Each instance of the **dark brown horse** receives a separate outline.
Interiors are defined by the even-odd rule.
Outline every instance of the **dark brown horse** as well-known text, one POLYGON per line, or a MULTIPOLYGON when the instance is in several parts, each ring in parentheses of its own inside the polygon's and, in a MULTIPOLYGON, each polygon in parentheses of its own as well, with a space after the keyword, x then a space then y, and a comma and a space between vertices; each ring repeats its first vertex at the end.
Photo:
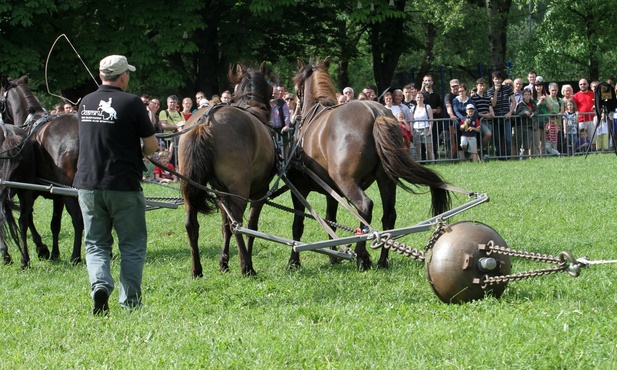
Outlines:
MULTIPOLYGON (((222 221, 223 247, 219 265, 222 272, 228 271, 229 248, 232 232, 232 220, 241 223, 248 199, 259 200, 251 202, 248 220, 248 228, 257 230, 259 216, 263 206, 270 181, 275 173, 275 158, 274 143, 267 125, 270 115, 269 100, 273 91, 260 72, 249 71, 229 72, 230 81, 238 85, 234 98, 236 102, 233 106, 216 106, 207 110, 203 108, 191 117, 187 123, 188 131, 181 135, 178 146, 179 152, 179 170, 182 175, 203 185, 224 193, 214 194, 182 181, 182 187, 187 215, 185 224, 190 244, 192 259, 192 273, 195 278, 203 276, 198 247, 199 227, 197 216, 198 212, 208 214, 218 207, 221 211, 222 221)), ((251 275, 255 274, 252 262, 253 237, 248 237, 246 245, 241 234, 236 233, 235 237, 239 253, 241 267, 243 275, 251 275)))
MULTIPOLYGON (((432 199, 432 211, 434 215, 442 213, 450 208, 450 198, 445 181, 435 172, 415 162, 404 148, 403 136, 396 120, 388 109, 376 102, 354 100, 345 104, 336 106, 335 88, 328 73, 329 60, 315 65, 311 65, 299 60, 299 70, 294 79, 302 107, 303 122, 297 134, 301 142, 300 160, 321 179, 350 202, 366 222, 371 223, 373 202, 364 191, 376 181, 379 189, 383 206, 382 226, 385 231, 394 228, 397 215, 395 210, 397 185, 412 193, 414 189, 403 183, 401 179, 415 186, 426 186, 430 188, 432 199)), ((304 197, 314 190, 326 193, 322 187, 299 170, 290 170, 289 178, 304 197)), ((359 242, 356 248, 358 267, 364 271, 372 266, 365 242, 359 242)), ((326 219, 336 221, 338 203, 331 195, 327 195, 326 219)), ((299 241, 303 233, 303 215, 296 215, 293 224, 293 238, 299 241)), ((388 249, 382 248, 378 266, 388 268, 388 249)), ((289 262, 290 267, 300 266, 299 252, 292 252, 289 262)), ((294 209, 304 211, 304 205, 294 196, 294 209)))
MULTIPOLYGON (((26 266, 29 259, 27 250, 20 247, 26 243, 26 231, 29 224, 31 209, 27 209, 32 205, 34 197, 33 191, 0 185, 0 250, 4 263, 11 263, 12 259, 8 251, 7 243, 11 238, 22 252, 22 266, 26 266), (18 208, 13 199, 16 194, 22 207, 18 224, 13 216, 13 210, 18 208)), ((4 181, 31 183, 35 180, 34 156, 32 142, 28 140, 26 131, 13 125, 0 125, 0 178, 4 181)))
MULTIPOLYGON (((76 170, 79 144, 77 115, 71 114, 51 116, 45 111, 31 91, 28 85, 28 77, 24 76, 11 80, 2 75, 1 81, 0 98, 2 117, 5 123, 11 123, 27 131, 29 139, 33 144, 35 174, 36 180, 57 185, 72 186, 73 180, 76 170)), ((75 232, 71 260, 74 264, 81 261, 81 247, 83 232, 83 221, 77 197, 55 195, 45 192, 35 192, 35 197, 41 195, 54 200, 53 214, 51 224, 53 243, 51 254, 42 241, 32 222, 32 215, 30 211, 29 226, 40 258, 47 258, 58 259, 60 254, 59 249, 59 236, 61 225, 61 216, 64 206, 70 214, 75 232)), ((22 267, 26 267, 29 262, 25 240, 22 243, 22 267)), ((32 207, 21 203, 22 210, 27 207, 32 207)))

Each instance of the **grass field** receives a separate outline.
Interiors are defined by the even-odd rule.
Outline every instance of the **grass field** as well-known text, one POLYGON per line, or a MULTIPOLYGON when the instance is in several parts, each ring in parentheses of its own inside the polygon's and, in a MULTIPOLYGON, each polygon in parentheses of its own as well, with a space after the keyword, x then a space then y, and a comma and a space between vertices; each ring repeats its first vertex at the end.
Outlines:
MULTIPOLYGON (((576 279, 564 273, 511 283, 499 300, 493 298, 460 305, 445 305, 431 292, 423 263, 393 254, 390 269, 358 272, 354 261, 330 266, 326 256, 309 252, 302 254, 303 269, 290 272, 285 270, 289 247, 258 240, 253 261, 259 275, 247 279, 240 274, 237 253, 233 250, 229 274, 218 273, 220 246, 220 215, 201 217, 201 252, 205 278, 191 279, 188 245, 183 225, 183 209, 148 211, 149 249, 144 278, 144 309, 128 313, 119 308, 116 291, 111 298, 111 314, 108 318, 92 317, 86 268, 68 264, 72 234, 69 219, 65 216, 61 242, 62 262, 33 260, 31 269, 20 271, 18 263, 0 266, 0 368, 116 368, 139 369, 167 368, 354 369, 554 369, 616 369, 617 265, 590 266, 576 279)), ((453 218, 485 222, 499 232, 511 248, 553 255, 568 249, 576 258, 586 256, 593 260, 617 259, 617 223, 615 216, 617 197, 616 156, 607 154, 582 157, 432 166, 456 187, 489 194, 492 200, 453 218)), ((397 227, 409 226, 429 218, 429 195, 411 195, 399 190, 397 227)), ((276 235, 291 237, 292 215, 266 207, 259 228, 276 235)), ((40 232, 49 241, 50 204, 38 200, 35 216, 40 232)), ((552 265, 512 258, 513 273, 552 265)), ((306 240, 319 240, 327 238, 314 222, 307 221, 306 240)), ((431 233, 418 233, 400 240, 421 249, 431 233)), ((368 190, 375 203, 374 225, 378 227, 381 214, 376 187, 368 190)), ((145 194, 176 196, 175 191, 149 186, 145 194)), ((357 224, 342 210, 338 222, 349 225, 357 224)), ((323 200, 316 195, 309 199, 320 211, 325 207, 323 200)), ((456 205, 466 202, 461 196, 454 197, 456 205)), ((118 276, 118 260, 113 265, 114 277, 118 276)), ((290 204, 287 194, 277 201, 290 204)), ((12 256, 17 261, 20 255, 13 247, 12 256)))

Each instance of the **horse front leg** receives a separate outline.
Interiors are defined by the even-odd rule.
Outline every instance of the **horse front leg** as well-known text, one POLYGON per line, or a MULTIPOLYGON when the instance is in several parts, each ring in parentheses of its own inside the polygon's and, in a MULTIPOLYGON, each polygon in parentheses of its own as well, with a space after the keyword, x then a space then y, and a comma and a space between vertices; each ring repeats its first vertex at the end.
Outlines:
MULTIPOLYGON (((258 229, 258 224, 260 215, 263 208, 263 203, 259 202, 261 203, 255 204, 257 203, 251 204, 249 212, 248 223, 247 227, 252 230, 257 231, 258 229)), ((244 275, 255 275, 256 273, 253 267, 252 260, 252 254, 255 237, 253 236, 247 236, 247 261, 245 261, 245 270, 250 273, 244 275)))
MULTIPOLYGON (((300 241, 302 237, 304 230, 304 219, 305 217, 301 214, 305 212, 305 208, 301 201, 297 199, 294 194, 292 197, 295 212, 292 228, 292 236, 294 241, 300 241)), ((300 253, 292 249, 290 257, 287 265, 287 269, 295 269, 301 267, 300 257, 300 253)), ((306 193, 302 195, 306 198, 306 193)))
POLYGON ((199 224, 197 218, 197 211, 190 207, 191 206, 186 205, 185 207, 187 216, 185 222, 185 227, 189 241, 192 261, 192 276, 195 278, 199 277, 203 277, 202 264, 201 266, 198 243, 199 235, 199 224))
MULTIPOLYGON (((338 202, 336 199, 328 195, 326 198, 327 203, 326 212, 326 220, 336 223, 337 220, 338 202)), ((341 262, 341 258, 333 256, 329 257, 331 264, 337 264, 341 262)), ((336 227, 331 225, 332 230, 336 233, 336 227)), ((337 250, 338 249, 334 246, 330 248, 333 250, 337 250)))
POLYGON ((30 267, 30 260, 27 243, 27 233, 30 221, 32 217, 32 204, 33 200, 29 195, 24 197, 20 197, 20 207, 21 207, 19 219, 20 248, 22 256, 21 263, 21 268, 24 269, 30 267))
MULTIPOLYGON (((70 216, 71 216, 74 233, 73 247, 72 251, 71 260, 70 260, 73 265, 76 265, 82 262, 81 253, 82 244, 84 228, 83 218, 79 204, 77 198, 71 197, 64 197, 64 204, 70 216)), ((52 250, 52 258, 54 253, 52 250)))

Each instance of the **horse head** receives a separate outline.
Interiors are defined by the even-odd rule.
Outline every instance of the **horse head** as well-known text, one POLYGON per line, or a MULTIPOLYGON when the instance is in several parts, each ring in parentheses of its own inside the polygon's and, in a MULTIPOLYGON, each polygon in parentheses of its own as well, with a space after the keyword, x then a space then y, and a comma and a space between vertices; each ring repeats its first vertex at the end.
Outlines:
POLYGON ((330 64, 330 58, 328 57, 321 61, 312 64, 298 58, 298 65, 299 69, 294 78, 294 82, 297 89, 297 93, 302 107, 302 115, 306 116, 309 110, 317 104, 324 106, 333 106, 337 104, 336 99, 336 90, 328 71, 330 64))
POLYGON ((44 113, 45 111, 28 86, 29 79, 28 74, 16 79, 12 79, 6 76, 2 76, 0 80, 0 111, 2 114, 2 120, 7 123, 13 123, 17 125, 23 125, 26 121, 29 115, 33 115, 37 113, 44 113))
POLYGON ((259 72, 243 65, 237 64, 231 68, 228 74, 229 80, 236 85, 234 96, 234 105, 245 108, 258 117, 261 121, 265 123, 269 121, 271 108, 269 101, 272 94, 272 88, 263 75, 265 70, 263 62, 259 72))

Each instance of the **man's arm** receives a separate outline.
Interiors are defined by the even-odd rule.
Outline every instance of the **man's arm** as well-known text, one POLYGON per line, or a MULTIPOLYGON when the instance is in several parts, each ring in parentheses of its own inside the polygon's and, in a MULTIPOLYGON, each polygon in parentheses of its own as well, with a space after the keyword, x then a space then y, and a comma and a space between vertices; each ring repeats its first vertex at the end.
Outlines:
POLYGON ((142 139, 143 143, 142 148, 142 152, 145 157, 149 156, 155 152, 158 148, 158 141, 155 136, 156 135, 152 135, 150 136, 142 139))

